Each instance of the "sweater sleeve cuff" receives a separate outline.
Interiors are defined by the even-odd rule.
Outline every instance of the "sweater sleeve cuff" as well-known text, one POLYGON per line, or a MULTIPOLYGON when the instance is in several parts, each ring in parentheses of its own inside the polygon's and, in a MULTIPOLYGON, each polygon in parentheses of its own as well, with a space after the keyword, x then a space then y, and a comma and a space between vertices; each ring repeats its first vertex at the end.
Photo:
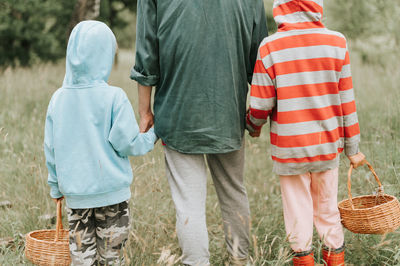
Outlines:
POLYGON ((148 134, 154 144, 158 139, 158 138, 154 131, 154 127, 153 127, 149 129, 148 134))
POLYGON ((261 126, 259 126, 255 125, 251 120, 249 112, 246 117, 246 128, 250 133, 259 132, 261 130, 261 126))
POLYGON ((250 133, 254 133, 256 130, 248 123, 246 123, 246 128, 250 133))
POLYGON ((140 84, 144 86, 153 86, 157 85, 158 81, 159 81, 159 77, 155 75, 147 75, 147 76, 141 73, 142 71, 138 71, 134 66, 131 70, 130 78, 133 80, 137 81, 140 84))
POLYGON ((57 199, 63 197, 63 196, 60 191, 59 192, 58 186, 51 186, 50 195, 53 198, 57 199))
POLYGON ((345 144, 345 153, 347 156, 351 156, 357 154, 359 151, 359 143, 354 143, 350 144, 345 144))

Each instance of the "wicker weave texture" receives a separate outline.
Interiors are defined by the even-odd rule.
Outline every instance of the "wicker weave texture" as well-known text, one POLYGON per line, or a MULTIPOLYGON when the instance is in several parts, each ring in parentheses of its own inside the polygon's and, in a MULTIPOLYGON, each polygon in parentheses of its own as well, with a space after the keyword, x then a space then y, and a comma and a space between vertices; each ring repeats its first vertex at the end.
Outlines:
POLYGON ((353 198, 354 209, 352 209, 349 199, 345 199, 339 203, 339 209, 343 224, 345 228, 354 233, 365 234, 382 234, 394 231, 400 226, 400 206, 399 201, 394 197, 386 194, 381 196, 374 196, 370 195, 353 198))
POLYGON ((25 256, 31 261, 35 264, 40 265, 55 265, 59 266, 63 265, 70 265, 71 261, 70 257, 69 244, 69 236, 67 230, 61 230, 59 233, 59 240, 55 243, 56 230, 37 230, 27 234, 26 239, 25 256))
POLYGON ((69 247, 69 234, 68 230, 64 230, 62 224, 62 211, 61 204, 62 200, 60 198, 57 202, 57 216, 56 229, 50 230, 39 230, 30 232, 26 235, 25 250, 25 256, 31 261, 35 264, 45 266, 65 266, 71 264, 70 252, 69 247))
POLYGON ((353 233, 364 234, 383 234, 394 231, 400 226, 400 204, 396 197, 390 195, 384 194, 382 185, 373 167, 367 162, 366 163, 374 176, 379 186, 379 189, 377 195, 371 195, 361 196, 353 198, 351 194, 351 175, 353 167, 351 165, 348 174, 348 199, 343 200, 338 204, 343 226, 353 233))

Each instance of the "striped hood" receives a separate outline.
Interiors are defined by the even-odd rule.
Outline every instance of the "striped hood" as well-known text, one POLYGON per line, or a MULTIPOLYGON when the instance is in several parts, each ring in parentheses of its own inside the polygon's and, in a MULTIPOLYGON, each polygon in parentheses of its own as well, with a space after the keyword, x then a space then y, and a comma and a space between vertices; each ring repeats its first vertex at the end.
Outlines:
POLYGON ((284 31, 296 29, 319 28, 325 27, 324 26, 321 21, 323 13, 323 0, 274 0, 273 9, 273 15, 275 20, 278 27, 278 31, 284 31))

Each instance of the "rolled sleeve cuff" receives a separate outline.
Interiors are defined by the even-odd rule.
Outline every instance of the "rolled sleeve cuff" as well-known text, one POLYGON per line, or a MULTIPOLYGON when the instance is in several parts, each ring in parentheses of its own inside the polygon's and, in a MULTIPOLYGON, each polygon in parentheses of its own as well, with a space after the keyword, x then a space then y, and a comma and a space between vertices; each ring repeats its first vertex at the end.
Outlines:
POLYGON ((260 132, 261 128, 261 126, 256 126, 256 125, 252 123, 251 119, 250 114, 247 114, 246 121, 246 128, 250 133, 259 132, 260 132))
POLYGON ((359 143, 354 143, 350 144, 345 144, 345 153, 347 156, 351 156, 357 154, 359 151, 359 143))
POLYGON ((149 135, 151 140, 152 140, 153 144, 154 142, 155 144, 158 139, 158 137, 155 133, 154 128, 150 128, 148 132, 149 135))
POLYGON ((159 78, 157 75, 147 75, 147 76, 141 73, 142 71, 138 71, 134 66, 131 70, 130 78, 133 80, 137 81, 140 84, 144 86, 154 86, 158 84, 159 78))
POLYGON ((250 133, 254 133, 256 131, 250 124, 246 123, 246 128, 250 133))
POLYGON ((57 199, 62 197, 63 196, 60 191, 59 192, 58 186, 51 186, 50 195, 53 198, 57 199))

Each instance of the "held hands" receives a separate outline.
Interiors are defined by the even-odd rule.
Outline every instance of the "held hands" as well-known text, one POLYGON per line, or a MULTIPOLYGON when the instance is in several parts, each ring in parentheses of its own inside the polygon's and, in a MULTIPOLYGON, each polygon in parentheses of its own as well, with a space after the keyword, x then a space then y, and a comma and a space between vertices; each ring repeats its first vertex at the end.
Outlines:
POLYGON ((365 155, 362 153, 360 152, 356 154, 351 156, 348 156, 348 158, 353 166, 354 169, 365 164, 366 162, 365 155))
POLYGON ((144 133, 148 131, 152 126, 153 128, 154 122, 154 116, 152 112, 150 112, 152 111, 141 114, 143 113, 140 113, 140 118, 139 127, 140 133, 144 133))
POLYGON ((151 110, 151 97, 152 87, 150 86, 145 86, 138 83, 138 88, 139 110, 139 114, 140 118, 139 127, 140 133, 144 133, 146 132, 153 126, 154 122, 154 118, 153 114, 151 110))
MULTIPOLYGON (((249 131, 249 135, 254 138, 255 137, 259 137, 261 132, 261 128, 260 130, 255 130, 250 124, 248 120, 247 121, 247 130, 249 131)), ((249 119, 249 111, 251 110, 247 109, 246 114, 247 119, 249 119)))
POLYGON ((255 137, 259 137, 261 132, 261 130, 257 131, 251 132, 249 132, 249 135, 254 138, 255 137))

